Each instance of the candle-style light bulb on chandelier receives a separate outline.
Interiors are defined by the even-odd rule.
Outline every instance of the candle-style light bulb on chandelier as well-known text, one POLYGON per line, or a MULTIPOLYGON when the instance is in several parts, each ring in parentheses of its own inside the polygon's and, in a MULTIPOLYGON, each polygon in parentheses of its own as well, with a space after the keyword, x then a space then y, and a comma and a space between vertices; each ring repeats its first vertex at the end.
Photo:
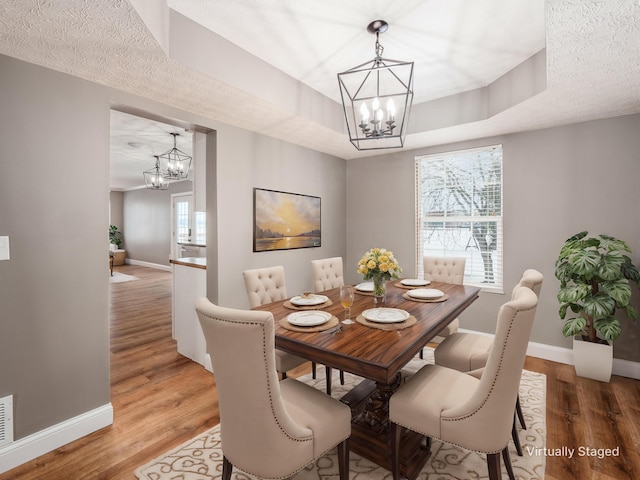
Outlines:
POLYGON ((383 20, 377 20, 370 23, 367 28, 368 32, 376 35, 375 52, 376 58, 338 74, 338 80, 350 141, 359 150, 397 148, 403 146, 413 97, 413 62, 403 62, 382 58, 383 48, 379 41, 379 35, 388 30, 388 23, 383 20))
POLYGON ((179 134, 177 133, 171 133, 173 136, 173 148, 159 156, 160 161, 166 165, 164 172, 164 177, 171 180, 178 180, 187 178, 189 173, 192 157, 177 148, 176 139, 179 134))
POLYGON ((155 167, 152 168, 143 172, 145 183, 147 189, 158 190, 167 190, 169 186, 169 181, 165 177, 165 172, 161 171, 160 165, 159 156, 154 156, 155 160, 155 167))

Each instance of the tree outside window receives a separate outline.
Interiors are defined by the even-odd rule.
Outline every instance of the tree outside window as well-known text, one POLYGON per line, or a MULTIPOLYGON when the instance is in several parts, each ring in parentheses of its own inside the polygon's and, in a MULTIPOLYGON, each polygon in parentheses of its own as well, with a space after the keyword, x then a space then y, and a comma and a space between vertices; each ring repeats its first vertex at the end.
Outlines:
POLYGON ((416 262, 418 274, 422 275, 422 256, 466 257, 465 283, 479 286, 489 290, 502 291, 502 145, 416 157, 416 247, 417 255, 416 262))

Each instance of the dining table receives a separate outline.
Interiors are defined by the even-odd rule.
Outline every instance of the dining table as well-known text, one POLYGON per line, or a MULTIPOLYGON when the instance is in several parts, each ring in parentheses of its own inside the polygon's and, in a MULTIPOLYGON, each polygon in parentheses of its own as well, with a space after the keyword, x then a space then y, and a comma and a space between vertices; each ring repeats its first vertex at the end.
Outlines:
MULTIPOLYGON (((402 380, 401 370, 444 328, 478 298, 479 287, 432 282, 426 288, 439 290, 441 294, 438 298, 413 298, 409 292, 417 287, 411 281, 406 284, 399 279, 392 279, 387 282, 384 300, 376 299, 371 292, 355 289, 354 301, 350 309, 352 324, 344 324, 345 310, 340 303, 340 287, 315 293, 323 302, 317 305, 297 305, 293 303, 294 297, 253 308, 268 311, 274 315, 276 348, 361 377, 362 381, 340 399, 352 410, 352 434, 350 440, 350 450, 387 469, 391 470, 391 443, 389 435, 389 398, 400 387, 402 380), (288 320, 293 313, 312 310, 322 312, 332 320, 324 325, 291 325, 288 320), (393 319, 398 313, 407 319, 393 319), (388 312, 392 321, 383 320, 388 312), (380 323, 375 317, 380 313, 380 323)), ((419 434, 405 429, 401 442, 401 474, 410 480, 416 477, 430 456, 429 443, 419 434)), ((308 298, 310 293, 295 296, 308 298)))

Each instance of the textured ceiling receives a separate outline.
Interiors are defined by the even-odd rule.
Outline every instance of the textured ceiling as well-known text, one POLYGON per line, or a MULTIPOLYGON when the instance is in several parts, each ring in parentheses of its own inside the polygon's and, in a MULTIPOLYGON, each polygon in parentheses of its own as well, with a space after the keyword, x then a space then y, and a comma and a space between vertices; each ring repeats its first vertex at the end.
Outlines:
MULTIPOLYGON (((383 17, 392 26, 381 38, 385 57, 416 62, 416 98, 420 101, 475 88, 489 83, 540 48, 546 46, 546 90, 481 120, 455 125, 412 129, 404 148, 414 148, 640 112, 640 2, 633 0, 516 0, 452 1, 433 6, 434 2, 382 2, 374 0, 308 2, 276 0, 248 1, 168 0, 182 13, 217 31, 219 36, 267 62, 320 94, 332 104, 337 91, 336 73, 373 57, 373 37, 363 30, 368 22, 383 17)), ((233 58, 224 63, 220 72, 186 66, 184 58, 169 57, 166 42, 179 43, 178 36, 159 36, 144 13, 145 0, 0 0, 0 53, 66 73, 235 126, 244 128, 347 159, 372 153, 356 151, 346 138, 343 125, 335 126, 290 108, 276 96, 256 96, 257 87, 269 92, 273 85, 261 85, 262 76, 252 74, 248 59, 240 73, 233 58)), ((219 59, 224 52, 210 50, 205 58, 219 59)), ((196 45, 207 53, 207 45, 196 45)))
POLYGON ((487 85, 545 47, 544 0, 490 0, 470 2, 466 0, 393 2, 386 0, 324 0, 320 2, 293 0, 273 0, 213 2, 209 0, 167 0, 170 7, 328 97, 340 103, 336 74, 375 57, 375 36, 366 31, 367 24, 380 17, 389 23, 389 29, 380 35, 380 42, 384 48, 383 57, 415 63, 415 103, 446 96, 487 85))
POLYGON ((188 155, 193 156, 193 133, 182 128, 114 110, 112 110, 110 118, 110 188, 117 190, 124 190, 144 186, 143 171, 151 169, 155 166, 155 156, 160 155, 173 148, 173 133, 177 133, 176 140, 176 147, 188 155))

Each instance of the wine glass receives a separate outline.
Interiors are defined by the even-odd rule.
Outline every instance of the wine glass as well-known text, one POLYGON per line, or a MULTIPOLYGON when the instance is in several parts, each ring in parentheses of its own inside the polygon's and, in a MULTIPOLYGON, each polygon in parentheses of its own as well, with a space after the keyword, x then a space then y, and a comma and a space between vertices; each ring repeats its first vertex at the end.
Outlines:
POLYGON ((354 323, 350 318, 350 308, 353 304, 354 300, 354 291, 352 286, 345 285, 340 287, 340 300, 341 304, 345 310, 345 319, 341 322, 344 324, 350 324, 354 323))

